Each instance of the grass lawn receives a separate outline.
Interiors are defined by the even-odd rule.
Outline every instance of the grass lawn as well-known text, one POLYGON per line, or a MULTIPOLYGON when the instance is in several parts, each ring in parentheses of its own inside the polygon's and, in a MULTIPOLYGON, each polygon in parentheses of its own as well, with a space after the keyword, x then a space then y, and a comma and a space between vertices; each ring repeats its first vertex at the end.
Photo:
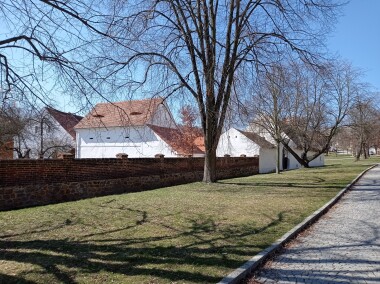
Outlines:
POLYGON ((353 162, 352 157, 331 157, 326 158, 327 167, 289 171, 279 175, 269 174, 226 180, 210 185, 198 183, 159 189, 145 192, 110 196, 60 204, 5 212, 0 212, 0 283, 215 283, 277 239, 334 196, 362 171, 380 160, 373 157, 367 161, 353 162))

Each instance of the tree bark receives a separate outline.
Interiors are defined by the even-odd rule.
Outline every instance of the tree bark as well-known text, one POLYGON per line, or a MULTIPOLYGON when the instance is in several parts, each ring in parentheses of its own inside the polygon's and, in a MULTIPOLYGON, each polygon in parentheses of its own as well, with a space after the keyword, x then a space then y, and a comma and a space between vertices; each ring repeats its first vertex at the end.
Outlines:
POLYGON ((280 174, 280 170, 281 156, 281 152, 280 154, 281 146, 280 148, 281 143, 277 141, 276 142, 276 174, 280 174))
POLYGON ((214 148, 211 149, 206 151, 205 159, 204 168, 203 182, 208 183, 212 183, 217 181, 216 174, 216 149, 212 149, 214 148))

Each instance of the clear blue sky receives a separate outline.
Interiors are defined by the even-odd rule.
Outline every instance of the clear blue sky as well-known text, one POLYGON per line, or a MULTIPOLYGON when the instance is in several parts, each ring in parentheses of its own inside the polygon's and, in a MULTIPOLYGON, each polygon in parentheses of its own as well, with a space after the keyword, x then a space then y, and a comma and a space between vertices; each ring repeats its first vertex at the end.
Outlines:
POLYGON ((331 52, 338 53, 342 58, 351 62, 355 67, 359 68, 365 72, 363 81, 368 82, 380 92, 380 0, 351 0, 343 9, 343 14, 338 20, 335 31, 332 33, 328 42, 328 46, 331 52))

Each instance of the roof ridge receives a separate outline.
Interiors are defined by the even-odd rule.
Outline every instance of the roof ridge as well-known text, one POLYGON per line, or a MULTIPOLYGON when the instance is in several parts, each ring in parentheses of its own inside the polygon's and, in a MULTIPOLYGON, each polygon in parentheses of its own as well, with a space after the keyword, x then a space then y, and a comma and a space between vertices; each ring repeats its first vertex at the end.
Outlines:
POLYGON ((108 104, 112 104, 110 105, 117 104, 125 103, 130 102, 135 102, 152 101, 159 100, 164 101, 164 98, 160 97, 156 97, 154 98, 140 99, 136 99, 126 100, 114 102, 109 101, 107 102, 100 102, 94 105, 99 105, 104 104, 102 105, 108 104))
POLYGON ((66 115, 71 115, 71 116, 83 118, 83 116, 75 114, 71 112, 65 112, 54 108, 50 106, 48 106, 44 108, 48 110, 48 111, 52 111, 60 113, 66 115))
POLYGON ((160 97, 155 98, 114 102, 102 102, 95 105, 82 121, 78 123, 75 128, 89 128, 131 126, 139 126, 144 125, 151 121, 158 109, 163 103, 164 99, 160 97), (93 114, 99 114, 97 116, 93 114))
POLYGON ((248 138, 250 140, 254 142, 260 146, 269 147, 274 147, 274 144, 273 144, 264 137, 260 135, 255 132, 251 131, 243 131, 239 129, 235 128, 238 131, 248 138), (250 136, 252 137, 249 137, 250 136))

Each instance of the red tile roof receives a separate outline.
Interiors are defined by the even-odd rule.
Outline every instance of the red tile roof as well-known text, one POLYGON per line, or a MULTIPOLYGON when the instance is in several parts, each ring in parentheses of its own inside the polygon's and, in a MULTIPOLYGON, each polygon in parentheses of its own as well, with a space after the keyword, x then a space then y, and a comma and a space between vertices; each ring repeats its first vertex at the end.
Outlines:
POLYGON ((153 130, 156 134, 176 152, 180 155, 185 155, 204 154, 204 151, 203 151, 193 143, 188 142, 181 131, 177 129, 170 128, 153 125, 148 124, 147 126, 153 130))
POLYGON ((154 99, 138 100, 126 101, 111 103, 102 103, 96 104, 92 111, 83 118, 75 127, 76 129, 85 128, 98 128, 107 127, 130 126, 140 126, 149 123, 152 117, 155 113, 160 104, 163 104, 163 98, 152 98, 154 99))
POLYGON ((204 137, 202 136, 195 138, 194 143, 201 151, 205 152, 205 148, 204 137))
POLYGON ((74 126, 78 124, 78 122, 80 122, 83 117, 69 113, 63 112, 50 107, 46 107, 47 112, 72 136, 75 140, 76 134, 75 136, 74 126))

